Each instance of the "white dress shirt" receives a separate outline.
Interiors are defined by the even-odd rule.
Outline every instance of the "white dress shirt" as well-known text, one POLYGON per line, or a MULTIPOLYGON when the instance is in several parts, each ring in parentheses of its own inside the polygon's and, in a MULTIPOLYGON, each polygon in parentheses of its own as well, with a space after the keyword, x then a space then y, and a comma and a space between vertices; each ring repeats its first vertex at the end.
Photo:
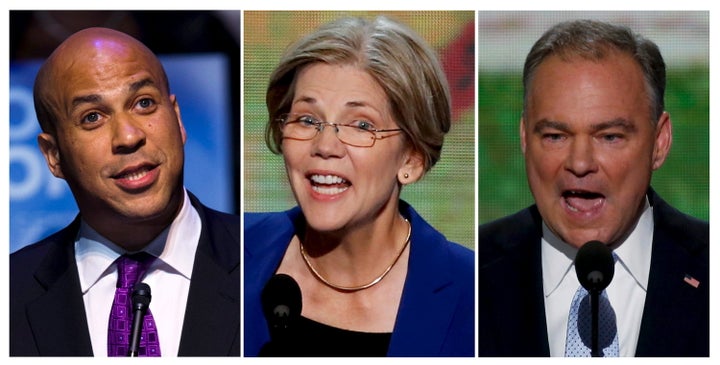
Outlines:
MULTIPOLYGON (((620 349, 620 356, 634 356, 638 340, 649 275, 654 227, 652 210, 646 198, 645 208, 637 224, 626 240, 612 251, 618 256, 613 279, 607 289, 608 298, 615 312, 618 329, 618 338, 620 349)), ((573 296, 580 285, 573 264, 577 249, 563 242, 548 229, 543 222, 542 257, 543 285, 545 298, 545 308, 549 343, 551 356, 564 356, 566 339, 568 316, 573 296)))
MULTIPOLYGON (((157 258, 148 269, 146 276, 140 279, 151 287, 152 299, 149 307, 152 312, 157 327, 162 356, 177 356, 180 340, 194 259, 201 231, 201 221, 197 212, 191 204, 186 191, 181 210, 170 226, 151 242, 144 250, 157 258)), ((117 268, 113 261, 126 252, 120 247, 99 234, 83 221, 75 245, 75 254, 94 356, 107 356, 108 323, 117 280, 117 268)))

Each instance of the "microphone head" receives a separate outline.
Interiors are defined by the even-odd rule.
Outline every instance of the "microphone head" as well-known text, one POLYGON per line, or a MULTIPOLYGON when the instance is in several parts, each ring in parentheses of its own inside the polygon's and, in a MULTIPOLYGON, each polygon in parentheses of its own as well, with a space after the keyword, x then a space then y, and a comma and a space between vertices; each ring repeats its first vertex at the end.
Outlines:
POLYGON ((141 282, 134 285, 132 295, 132 303, 134 309, 141 309, 145 310, 149 305, 151 301, 151 290, 149 285, 141 282))
POLYGON ((276 274, 266 284, 261 294, 261 300, 264 314, 272 333, 278 330, 286 330, 290 324, 300 317, 302 309, 302 296, 300 288, 296 281, 291 276, 284 274, 276 274))
POLYGON ((606 288, 610 283, 614 275, 614 266, 615 262, 610 248, 600 241, 590 241, 583 245, 578 251, 575 260, 575 267, 577 276, 580 283, 583 287, 589 291, 600 291, 606 288))

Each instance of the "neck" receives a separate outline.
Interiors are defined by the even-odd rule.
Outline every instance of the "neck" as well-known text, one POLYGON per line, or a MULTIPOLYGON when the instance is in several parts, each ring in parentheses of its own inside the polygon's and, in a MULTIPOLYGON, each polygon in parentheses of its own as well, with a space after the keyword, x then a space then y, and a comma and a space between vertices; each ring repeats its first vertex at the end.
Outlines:
POLYGON ((170 225, 178 215, 183 207, 184 195, 181 194, 179 199, 174 199, 163 213, 153 217, 131 218, 123 216, 115 216, 111 217, 101 216, 84 216, 83 219, 97 232, 117 245, 128 251, 132 252, 142 250, 170 225))
POLYGON ((97 231, 119 246, 130 252, 140 251, 150 244, 161 232, 171 224, 171 222, 164 224, 153 224, 141 225, 135 224, 123 225, 119 225, 110 232, 105 232, 97 231))
POLYGON ((366 284, 374 279, 397 260, 398 256, 403 252, 408 237, 409 225, 400 214, 396 213, 387 223, 377 220, 369 224, 340 232, 326 233, 314 231, 308 228, 301 240, 307 258, 318 272, 324 277, 335 284, 346 286, 354 286, 366 284))
POLYGON ((300 237, 303 244, 310 255, 314 257, 318 257, 330 254, 337 255, 342 254, 350 256, 364 256, 371 253, 401 247, 403 239, 407 232, 407 225, 400 212, 396 212, 389 217, 376 217, 375 219, 345 227, 336 231, 316 231, 311 226, 306 226, 300 237))

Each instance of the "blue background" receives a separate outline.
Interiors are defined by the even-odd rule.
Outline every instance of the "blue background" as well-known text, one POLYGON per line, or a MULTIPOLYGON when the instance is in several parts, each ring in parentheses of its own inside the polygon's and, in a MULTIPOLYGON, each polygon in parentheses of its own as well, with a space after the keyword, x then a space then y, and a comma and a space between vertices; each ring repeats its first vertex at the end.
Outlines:
MULTIPOLYGON (((183 121, 188 136, 185 148, 185 186, 205 204, 217 210, 232 213, 238 204, 234 199, 232 163, 239 155, 239 151, 231 150, 230 113, 228 62, 226 55, 218 54, 160 56, 170 82, 171 92, 177 95, 183 121)), ((64 180, 56 178, 51 174, 38 147, 36 138, 40 131, 33 107, 32 84, 42 61, 12 62, 10 68, 10 147, 9 151, 10 171, 9 191, 10 197, 10 252, 41 239, 64 227, 72 221, 78 212, 74 199, 64 180)))

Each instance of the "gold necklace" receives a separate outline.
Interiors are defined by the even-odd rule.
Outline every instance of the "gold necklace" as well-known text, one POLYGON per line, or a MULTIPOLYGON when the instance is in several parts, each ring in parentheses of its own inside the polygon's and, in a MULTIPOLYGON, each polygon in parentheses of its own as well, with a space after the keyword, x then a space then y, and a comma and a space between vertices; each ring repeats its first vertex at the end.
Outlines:
POLYGON ((299 243, 301 255, 305 263, 316 278, 326 285, 340 291, 353 292, 369 288, 380 282, 392 269, 404 252, 410 241, 411 231, 411 226, 409 222, 406 218, 403 218, 406 223, 408 223, 408 232, 402 248, 397 256, 390 265, 386 268, 382 274, 370 282, 359 286, 349 287, 333 284, 321 275, 310 262, 309 258, 308 258, 301 240, 299 240, 299 243))

